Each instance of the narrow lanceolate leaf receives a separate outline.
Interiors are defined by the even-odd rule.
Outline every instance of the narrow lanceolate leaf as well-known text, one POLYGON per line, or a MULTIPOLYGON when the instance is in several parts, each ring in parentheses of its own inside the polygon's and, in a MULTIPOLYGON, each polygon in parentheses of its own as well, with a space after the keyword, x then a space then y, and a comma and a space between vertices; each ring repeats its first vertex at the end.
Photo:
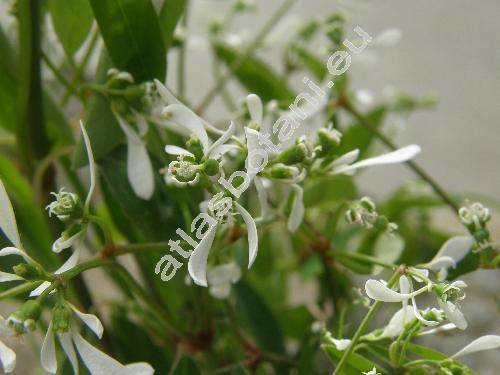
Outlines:
POLYGON ((92 25, 93 17, 92 12, 87 0, 49 0, 48 4, 53 25, 58 38, 62 45, 67 55, 70 57, 76 52, 86 39, 92 25))
POLYGON ((47 152, 49 148, 44 121, 42 100, 41 72, 40 61, 41 54, 40 43, 41 32, 40 27, 40 14, 41 0, 35 0, 33 1, 22 1, 18 2, 19 28, 19 89, 19 121, 17 131, 17 137, 18 147, 28 169, 32 168, 33 160, 43 157, 47 152))
POLYGON ((0 178, 0 228, 7 238, 17 247, 21 247, 20 239, 17 226, 16 220, 12 206, 4 185, 0 178))
POLYGON ((132 74, 135 80, 139 82, 156 78, 164 80, 166 72, 166 52, 161 27, 154 8, 150 0, 139 1, 135 0, 89 0, 108 52, 114 64, 118 69, 126 71, 132 74))
MULTIPOLYGON (((240 82, 247 90, 256 94, 264 101, 276 100, 291 101, 295 96, 293 90, 285 83, 283 79, 279 76, 264 62, 254 57, 247 57, 235 71, 234 74, 240 82)), ((241 58, 241 54, 233 48, 223 44, 215 44, 214 49, 217 57, 227 65, 231 66, 241 58)))
POLYGON ((0 111, 0 127, 12 131, 14 128, 17 121, 17 84, 16 65, 11 47, 6 37, 1 28, 0 29, 0 111))
POLYGON ((187 0, 165 0, 159 16, 161 26, 165 43, 166 50, 168 50, 172 44, 174 36, 175 29, 180 19, 186 8, 187 0))

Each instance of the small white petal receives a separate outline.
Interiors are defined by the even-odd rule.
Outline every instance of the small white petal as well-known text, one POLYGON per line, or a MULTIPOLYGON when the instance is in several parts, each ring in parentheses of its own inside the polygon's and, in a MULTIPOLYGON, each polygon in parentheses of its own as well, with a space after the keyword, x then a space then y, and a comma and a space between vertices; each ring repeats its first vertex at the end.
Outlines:
POLYGON ((258 237, 256 225, 254 220, 250 214, 239 204, 235 201, 235 207, 242 217, 245 223, 247 228, 249 248, 249 256, 248 269, 252 266, 256 258, 258 250, 258 237))
POLYGON ((329 340, 336 348, 337 350, 342 351, 346 350, 349 346, 351 344, 351 340, 347 339, 337 339, 330 337, 329 340))
POLYGON ((89 162, 90 176, 90 184, 89 191, 86 198, 85 204, 85 208, 88 209, 91 200, 95 189, 96 179, 96 170, 94 158, 90 140, 87 133, 82 121, 80 121, 80 126, 86 149, 89 162))
POLYGON ((238 146, 234 144, 223 144, 211 149, 210 153, 210 157, 214 159, 218 159, 222 156, 231 151, 235 150, 239 150, 238 146))
POLYGON ((424 281, 423 277, 424 278, 428 278, 429 274, 429 271, 426 269, 422 269, 418 268, 410 267, 413 272, 418 274, 422 276, 423 278, 419 278, 419 277, 412 275, 413 278, 418 282, 422 282, 424 281))
POLYGON ((473 244, 473 238, 470 236, 455 236, 446 241, 432 260, 428 263, 427 268, 436 271, 443 267, 455 267, 456 263, 460 262, 469 252, 473 244), (438 262, 440 258, 448 259, 448 263, 450 257, 455 263, 447 266, 446 264, 443 265, 438 262))
POLYGON ((13 371, 15 367, 16 363, 16 355, 14 351, 8 347, 1 341, 0 342, 0 362, 2 366, 5 373, 9 373, 13 371))
POLYGON ((268 200, 268 196, 267 191, 265 187, 261 178, 257 176, 254 178, 254 182, 260 206, 260 218, 263 219, 267 216, 269 209, 268 200))
POLYGON ((205 234, 191 254, 188 263, 188 271, 191 277, 196 284, 202 286, 207 286, 206 271, 207 261, 208 257, 217 229, 217 225, 213 225, 205 234))
POLYGON ((480 351, 489 350, 500 348, 500 336, 496 335, 485 335, 473 341, 455 354, 450 358, 454 358, 465 355, 480 351))
POLYGON ((79 369, 77 356, 74 348, 71 336, 71 334, 67 332, 63 333, 57 334, 58 337, 61 345, 72 366, 75 375, 79 373, 79 369))
POLYGON ((209 292, 212 297, 219 299, 225 299, 229 297, 231 289, 230 283, 226 283, 224 284, 216 285, 214 286, 209 284, 209 292))
POLYGON ((208 149, 209 145, 209 141, 207 133, 200 118, 193 112, 188 108, 181 104, 172 104, 164 109, 163 113, 168 116, 168 121, 182 126, 188 130, 190 134, 192 134, 198 138, 202 144, 204 152, 206 153, 208 149))
POLYGON ((174 145, 166 145, 165 147, 165 151, 167 154, 174 155, 187 155, 193 157, 195 156, 189 151, 181 147, 174 145))
POLYGON ((452 323, 448 323, 441 326, 424 331, 419 333, 418 336, 428 335, 431 334, 448 331, 448 330, 452 330, 457 328, 455 324, 452 323))
MULTIPOLYGON (((40 286, 30 292, 29 297, 34 297, 38 296, 43 293, 46 289, 50 287, 51 283, 48 281, 44 281, 40 286)), ((54 291, 50 292, 53 293, 54 291)))
POLYGON ((422 149, 417 145, 410 145, 386 154, 371 158, 366 159, 344 167, 340 167, 339 169, 334 172, 338 173, 348 173, 358 169, 370 166, 389 164, 405 162, 411 159, 419 153, 422 149))
POLYGON ((15 274, 8 273, 0 271, 0 283, 4 282, 8 282, 13 281, 23 280, 23 278, 15 274))
POLYGON ((292 187, 294 194, 291 211, 288 220, 287 227, 290 232, 293 233, 297 230, 301 223, 304 217, 305 209, 303 201, 303 190, 301 186, 293 183, 292 187))
POLYGON ((415 298, 413 296, 412 299, 412 304, 415 317, 426 326, 436 326, 440 323, 437 321, 431 321, 427 320, 423 317, 418 309, 415 298))
POLYGON ((457 306, 452 303, 448 301, 444 302, 440 299, 438 299, 438 303, 443 311, 444 311, 450 322, 455 324, 458 329, 464 330, 467 328, 468 324, 463 314, 457 306))
POLYGON ((78 248, 85 233, 85 229, 82 229, 82 230, 74 234, 70 237, 66 239, 62 236, 57 239, 53 244, 52 247, 52 251, 56 253, 60 253, 63 250, 75 245, 75 248, 78 248))
POLYGON ((33 259, 22 250, 15 247, 6 247, 1 250, 0 251, 0 257, 2 256, 15 255, 21 256, 26 262, 33 262, 33 259))
MULTIPOLYGON (((245 137, 246 135, 248 154, 250 155, 255 151, 261 148, 259 144, 259 132, 254 129, 249 128, 245 126, 245 137)), ((247 168, 247 172, 250 177, 251 181, 253 179, 258 172, 258 170, 254 168, 250 169, 247 168)))
POLYGON ((263 105, 261 100, 260 97, 255 94, 251 94, 246 97, 246 101, 251 119, 258 124, 262 124, 263 116, 263 105))
POLYGON ((52 322, 50 322, 47 332, 42 345, 41 352, 41 362, 42 366, 45 370, 51 374, 55 374, 57 371, 57 364, 55 344, 54 335, 52 327, 52 322))
POLYGON ((207 276, 208 284, 215 286, 230 283, 234 283, 238 281, 241 277, 241 270, 235 262, 231 262, 229 263, 223 264, 210 268, 207 272, 207 276))
POLYGON ((215 150, 226 143, 232 136, 236 130, 236 126, 235 124, 232 120, 227 130, 217 139, 209 149, 207 153, 209 157, 216 158, 218 157, 212 155, 215 150))
POLYGON ((153 194, 154 190, 154 183, 153 168, 145 145, 132 127, 120 116, 115 113, 115 115, 122 129, 126 135, 127 141, 127 173, 128 179, 136 195, 142 199, 149 200, 153 194))
MULTIPOLYGON (((399 285, 400 291, 402 294, 406 294, 410 293, 412 286, 411 282, 406 275, 402 275, 399 280, 399 285)), ((408 303, 408 300, 403 300, 402 305, 403 303, 403 311, 405 311, 408 303)))
POLYGON ((342 155, 336 159, 325 168, 330 169, 334 169, 338 167, 348 165, 354 162, 358 159, 359 155, 359 149, 355 149, 342 155))
POLYGON ((366 294, 372 299, 385 302, 401 302, 407 300, 412 297, 408 294, 401 294, 389 288, 381 282, 377 280, 370 279, 366 282, 365 287, 366 294))
POLYGON ((390 338, 395 337, 402 333, 404 329, 404 325, 415 318, 414 312, 412 306, 407 306, 399 310, 394 314, 380 336, 377 337, 382 338, 390 338))
POLYGON ((136 363, 125 366, 120 363, 105 353, 94 347, 88 342, 77 332, 73 330, 72 335, 73 341, 82 361, 89 371, 91 375, 150 375, 154 373, 154 371, 151 366, 145 363, 136 363))
POLYGON ((0 229, 14 246, 21 247, 21 243, 15 216, 13 208, 11 202, 9 198, 2 180, 0 178, 0 229))
POLYGON ((169 89, 162 83, 157 79, 153 79, 157 90, 162 99, 165 104, 181 104, 181 103, 169 89))
POLYGON ((80 311, 73 305, 69 304, 74 313, 78 316, 78 318, 98 336, 98 338, 101 338, 104 330, 103 326, 101 322, 95 315, 91 314, 87 314, 80 311))
POLYGON ((80 257, 80 248, 77 248, 73 253, 60 268, 55 271, 54 274, 58 275, 63 273, 71 269, 77 265, 80 257))

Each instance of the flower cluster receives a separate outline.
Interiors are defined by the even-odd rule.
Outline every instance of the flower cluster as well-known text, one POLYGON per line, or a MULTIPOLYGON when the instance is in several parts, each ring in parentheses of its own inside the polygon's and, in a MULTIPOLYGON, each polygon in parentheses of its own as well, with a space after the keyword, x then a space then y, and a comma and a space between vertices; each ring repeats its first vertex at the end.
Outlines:
POLYGON ((376 209, 376 206, 372 199, 368 197, 364 197, 359 200, 350 203, 345 215, 347 222, 359 225, 368 229, 375 228, 381 231, 386 231, 387 233, 391 233, 397 230, 397 224, 391 222, 384 216, 379 214, 376 209))

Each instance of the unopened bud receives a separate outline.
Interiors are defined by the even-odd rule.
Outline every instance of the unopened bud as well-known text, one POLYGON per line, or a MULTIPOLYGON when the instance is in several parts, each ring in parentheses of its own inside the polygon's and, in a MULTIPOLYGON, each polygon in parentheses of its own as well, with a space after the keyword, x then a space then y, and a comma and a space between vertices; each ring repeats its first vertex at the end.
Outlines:
POLYGON ((203 157, 204 155, 203 146, 201 142, 197 137, 193 136, 187 141, 186 145, 189 152, 190 151, 196 158, 196 160, 200 161, 203 157))
POLYGON ((341 142, 341 137, 342 137, 341 133, 334 129, 322 128, 318 130, 318 134, 317 153, 318 156, 321 157, 332 155, 333 152, 337 149, 341 142))
POLYGON ((292 179, 298 176, 299 172, 298 168, 290 166, 280 163, 279 163, 272 166, 269 171, 269 174, 271 178, 280 179, 292 179))
POLYGON ((37 265, 28 264, 24 263, 21 263, 13 267, 13 270, 16 275, 21 277, 26 280, 39 280, 44 279, 44 271, 37 265))
POLYGON ((301 142, 285 150, 278 156, 277 161, 286 165, 291 165, 300 163, 304 160, 308 153, 308 149, 304 142, 301 142))
POLYGON ((71 314, 72 316, 71 309, 65 304, 58 304, 53 310, 52 314, 52 318, 53 328, 55 332, 59 332, 61 333, 69 331, 70 324, 71 314))
POLYGON ((214 159, 207 159, 203 164, 203 168, 206 174, 210 176, 212 176, 216 175, 219 171, 219 166, 220 166, 218 161, 214 159))

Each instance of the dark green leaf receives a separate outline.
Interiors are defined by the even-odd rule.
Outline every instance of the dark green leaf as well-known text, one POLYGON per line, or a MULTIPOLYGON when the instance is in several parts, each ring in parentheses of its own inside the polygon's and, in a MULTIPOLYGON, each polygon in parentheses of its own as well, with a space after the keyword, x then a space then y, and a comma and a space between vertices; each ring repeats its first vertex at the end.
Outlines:
POLYGON ((187 0, 165 0, 159 16, 161 27, 163 31, 163 35, 165 43, 166 49, 168 51, 172 44, 175 30, 176 26, 184 12, 186 8, 187 0))
POLYGON ((161 28, 154 8, 150 0, 139 1, 135 0, 89 0, 110 57, 116 67, 132 74, 136 81, 140 82, 157 78, 164 81, 166 71, 166 51, 161 28))
MULTIPOLYGON (((360 373, 365 372, 371 371, 375 366, 380 374, 387 374, 387 372, 373 362, 365 358, 360 355, 355 353, 351 353, 346 363, 343 374, 345 373, 346 375, 355 374, 359 375, 360 373)), ((338 350, 332 345, 324 345, 323 347, 325 351, 329 357, 334 363, 338 363, 341 357, 344 352, 338 350)))
POLYGON ((262 349, 276 353, 284 353, 284 345, 282 332, 275 317, 267 305, 259 295, 255 291, 255 290, 244 281, 239 281, 234 287, 238 301, 238 305, 244 313, 253 334, 259 345, 262 349))
POLYGON ((437 360, 442 360, 447 358, 447 356, 433 349, 418 345, 410 343, 407 346, 408 351, 421 357, 426 359, 437 360))
MULTIPOLYGON (((235 70, 234 74, 243 86, 248 90, 260 96, 262 100, 267 101, 273 100, 286 101, 292 101, 295 97, 293 90, 289 88, 285 81, 274 72, 267 64, 255 57, 249 57, 235 70)), ((218 58, 223 61, 226 65, 231 66, 241 58, 241 54, 234 49, 226 45, 221 44, 217 44, 213 47, 218 58)))
POLYGON ((329 206, 338 203, 341 199, 342 201, 355 198, 357 194, 357 189, 351 177, 345 176, 331 176, 327 177, 314 179, 305 185, 304 190, 304 203, 307 207, 320 206, 329 206))
POLYGON ((17 99, 18 85, 15 57, 7 39, 1 28, 0 29, 0 111, 0 126, 10 131, 14 130, 18 121, 17 112, 18 104, 17 99))
POLYGON ((91 28, 93 20, 92 12, 87 0, 49 0, 48 5, 55 31, 68 57, 71 58, 85 40, 91 28))
POLYGON ((28 183, 7 158, 0 156, 0 177, 4 183, 14 208, 21 236, 21 241, 26 248, 29 254, 46 266, 56 266, 58 261, 55 255, 51 250, 52 238, 50 231, 44 216, 46 213, 41 210, 36 202, 32 189, 28 183))
POLYGON ((297 60, 297 62, 312 73, 318 80, 322 81, 327 73, 326 63, 312 53, 306 49, 299 45, 296 44, 291 47, 291 51, 290 51, 297 60))

